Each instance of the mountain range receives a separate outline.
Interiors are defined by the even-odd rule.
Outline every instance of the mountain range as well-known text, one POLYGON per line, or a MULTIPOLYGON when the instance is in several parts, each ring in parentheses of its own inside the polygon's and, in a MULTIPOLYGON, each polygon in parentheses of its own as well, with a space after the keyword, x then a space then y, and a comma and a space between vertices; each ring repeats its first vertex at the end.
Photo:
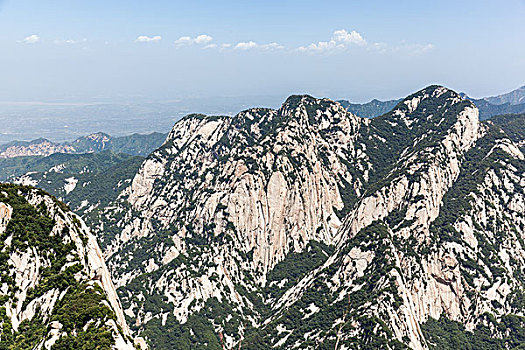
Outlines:
POLYGON ((496 105, 500 105, 508 103, 511 105, 517 105, 525 103, 525 85, 519 88, 508 93, 502 94, 501 95, 484 98, 487 102, 496 105))
MULTIPOLYGON (((525 85, 508 93, 479 99, 472 98, 463 93, 459 93, 461 97, 469 99, 475 104, 479 111, 481 120, 488 119, 497 115, 521 113, 525 113, 525 85)), ((383 101, 375 99, 367 103, 362 104, 352 103, 347 100, 340 100, 339 103, 349 111, 354 114, 362 117, 373 118, 391 111, 402 99, 383 101)))
POLYGON ((99 243, 132 337, 154 349, 458 349, 517 349, 525 342, 525 277, 525 205, 524 114, 493 117, 491 121, 480 121, 477 105, 443 86, 430 86, 396 103, 391 110, 373 119, 356 116, 339 103, 305 95, 289 97, 279 109, 253 108, 232 116, 189 115, 177 122, 160 147, 144 158, 107 152, 88 155, 61 155, 32 172, 10 178, 12 182, 40 187, 64 201, 83 219, 99 243))
POLYGON ((132 155, 139 155, 146 156, 161 145, 167 134, 157 133, 153 133, 145 135, 139 134, 133 134, 128 136, 114 137, 100 132, 78 138, 71 142, 57 143, 41 138, 30 141, 13 141, 0 146, 0 158, 11 158, 25 156, 48 156, 55 153, 70 153, 75 154, 100 152, 106 150, 110 150, 116 153, 124 153, 132 155))

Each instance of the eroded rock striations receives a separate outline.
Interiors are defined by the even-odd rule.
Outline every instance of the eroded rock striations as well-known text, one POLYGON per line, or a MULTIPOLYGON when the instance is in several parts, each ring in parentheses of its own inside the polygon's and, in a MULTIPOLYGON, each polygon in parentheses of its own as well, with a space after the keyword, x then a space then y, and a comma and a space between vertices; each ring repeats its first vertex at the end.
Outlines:
POLYGON ((162 146, 146 158, 135 175, 121 178, 110 201, 92 201, 83 212, 100 241, 130 328, 156 349, 210 348, 277 349, 455 349, 459 343, 475 348, 516 348, 524 338, 524 300, 525 160, 517 141, 491 122, 480 122, 478 108, 455 92, 440 86, 430 86, 400 101, 392 111, 374 119, 358 118, 333 101, 305 96, 291 96, 280 109, 249 109, 233 117, 189 115, 177 123, 162 146))

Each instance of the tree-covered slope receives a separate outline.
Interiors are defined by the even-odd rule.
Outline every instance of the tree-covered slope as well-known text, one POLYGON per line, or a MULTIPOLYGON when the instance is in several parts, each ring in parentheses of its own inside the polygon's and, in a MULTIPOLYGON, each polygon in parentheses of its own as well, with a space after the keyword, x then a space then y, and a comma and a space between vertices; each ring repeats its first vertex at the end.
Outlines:
MULTIPOLYGON (((116 154, 111 151, 105 151, 98 153, 74 154, 56 154, 46 157, 21 157, 6 159, 0 159, 0 165, 12 164, 3 169, 5 173, 28 171, 22 175, 7 177, 8 181, 19 184, 36 186, 43 189, 67 204, 91 226, 97 225, 101 222, 100 214, 101 210, 117 199, 123 190, 128 187, 143 161, 143 157, 124 154, 116 154)), ((111 236, 114 229, 109 225, 105 230, 106 236, 111 236)), ((100 237, 99 242, 103 248, 105 244, 104 237, 100 237)))
POLYGON ((346 100, 339 100, 338 102, 346 109, 350 112, 360 117, 367 118, 374 118, 378 116, 382 115, 391 111, 401 100, 397 100, 381 101, 375 99, 367 103, 362 104, 352 103, 346 100))
POLYGON ((63 204, 42 191, 31 187, 0 184, 0 233, 1 237, 0 260, 1 271, 0 278, 0 346, 5 349, 134 349, 117 295, 95 239, 82 221, 63 204))
MULTIPOLYGON (((341 242, 333 257, 285 294, 274 309, 274 315, 269 322, 247 339, 248 349, 261 349, 276 345, 291 349, 300 344, 308 348, 404 349, 457 349, 459 345, 473 349, 495 349, 516 348, 522 344, 525 322, 523 315, 523 290, 525 281, 522 275, 525 265, 523 250, 525 165, 521 151, 498 129, 487 125, 482 127, 481 136, 465 154, 457 177, 439 202, 439 211, 434 219, 429 219, 422 203, 429 193, 422 186, 423 182, 412 178, 411 193, 392 212, 376 216, 365 199, 348 221, 349 239, 341 242), (370 210, 367 215, 378 218, 369 224, 359 224, 359 213, 364 204, 370 210)), ((381 203, 388 207, 399 193, 392 193, 381 203)))
MULTIPOLYGON (((438 216, 440 203, 460 172, 461 159, 479 137, 479 124, 477 111, 469 101, 465 101, 452 91, 433 86, 408 97, 391 112, 371 122, 367 127, 362 129, 358 140, 364 144, 376 171, 370 175, 371 181, 346 217, 336 251, 323 265, 309 274, 287 292, 273 306, 272 318, 253 334, 248 342, 253 345, 248 348, 261 349, 268 345, 292 348, 300 344, 308 348, 404 348, 408 346, 421 349, 424 339, 420 339, 418 321, 411 313, 414 308, 413 301, 404 295, 405 284, 416 276, 402 274, 408 266, 400 265, 403 251, 409 256, 419 256, 413 251, 430 236, 430 223, 438 216), (300 327, 291 326, 300 322, 300 327)), ((419 260, 427 258, 422 252, 419 260)))
POLYGON ((513 141, 521 147, 522 151, 525 151, 525 113, 517 114, 499 115, 492 118, 491 121, 505 131, 505 132, 511 139, 513 141))
MULTIPOLYGON (((0 158, 0 181, 12 181, 17 178, 26 175, 28 181, 32 183, 39 183, 44 178, 52 173, 69 175, 89 173, 97 173, 107 169, 121 162, 131 159, 143 159, 138 156, 131 156, 127 154, 117 154, 110 151, 106 151, 99 153, 72 154, 56 153, 49 156, 33 156, 9 158, 0 158)), ((55 181, 55 179, 49 179, 50 188, 45 190, 53 189, 53 191, 61 186, 59 181, 55 181)))

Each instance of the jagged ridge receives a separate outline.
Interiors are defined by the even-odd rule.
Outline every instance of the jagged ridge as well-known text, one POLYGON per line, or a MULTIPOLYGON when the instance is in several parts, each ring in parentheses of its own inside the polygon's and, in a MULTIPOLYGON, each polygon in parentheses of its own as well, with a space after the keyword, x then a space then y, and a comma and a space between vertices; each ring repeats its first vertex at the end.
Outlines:
POLYGON ((331 100, 292 95, 279 110, 251 109, 232 117, 189 115, 175 125, 163 146, 146 159, 129 185, 125 185, 117 200, 101 210, 95 229, 107 246, 106 255, 132 329, 147 338, 154 348, 165 349, 205 346, 218 349, 240 344, 246 349, 289 348, 301 347, 318 349, 367 348, 404 349, 453 348, 453 339, 438 335, 453 331, 474 347, 512 347, 519 342, 523 321, 521 313, 523 281, 522 243, 524 170, 522 153, 507 136, 491 123, 480 123, 477 107, 454 92, 441 86, 430 86, 400 101, 391 112, 372 120, 358 118, 331 100))

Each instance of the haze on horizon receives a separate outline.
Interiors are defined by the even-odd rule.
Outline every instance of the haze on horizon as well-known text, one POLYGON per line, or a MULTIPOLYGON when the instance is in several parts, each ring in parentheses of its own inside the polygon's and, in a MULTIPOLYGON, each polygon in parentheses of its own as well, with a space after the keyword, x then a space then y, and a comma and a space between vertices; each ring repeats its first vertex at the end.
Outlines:
POLYGON ((366 3, 351 1, 238 1, 111 1, 91 0, 67 1, 7 0, 0 3, 0 101, 40 101, 77 102, 131 100, 157 101, 191 97, 204 98, 223 96, 286 96, 296 92, 366 102, 373 98, 388 99, 402 97, 434 82, 477 97, 492 95, 511 90, 525 84, 525 1, 445 1, 429 3, 418 1, 370 1, 366 3))

